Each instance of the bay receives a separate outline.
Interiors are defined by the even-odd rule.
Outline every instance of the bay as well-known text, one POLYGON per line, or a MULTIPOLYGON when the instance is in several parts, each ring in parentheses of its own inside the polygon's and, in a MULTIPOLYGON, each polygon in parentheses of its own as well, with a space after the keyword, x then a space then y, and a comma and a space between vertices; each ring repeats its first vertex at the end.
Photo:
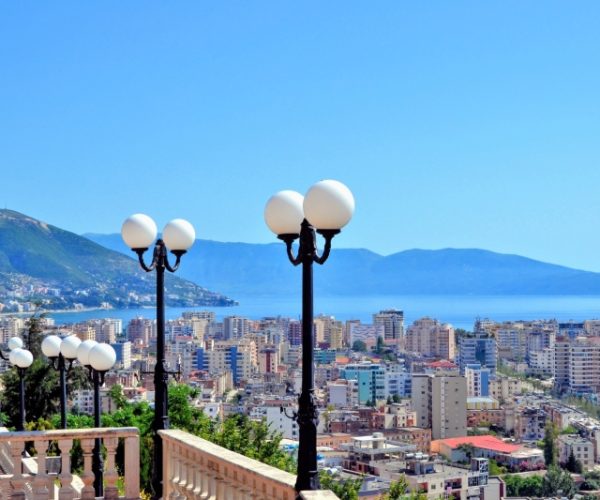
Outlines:
MULTIPOLYGON (((483 296, 461 295, 369 295, 365 296, 315 296, 314 303, 315 316, 319 314, 331 315, 340 320, 358 319, 365 323, 371 323, 373 314, 381 310, 394 308, 404 311, 407 326, 417 319, 428 316, 450 324, 457 328, 472 329, 475 320, 479 317, 497 321, 514 320, 555 319, 561 321, 593 319, 600 318, 600 296, 548 295, 497 295, 483 296)), ((244 296, 236 298, 240 305, 228 307, 166 308, 166 319, 177 319, 184 311, 197 310, 214 311, 218 320, 226 316, 238 315, 254 319, 270 316, 280 316, 299 318, 301 313, 301 298, 285 296, 244 296)), ((112 318, 121 319, 124 325, 135 317, 155 318, 155 309, 151 308, 116 310, 91 310, 79 312, 54 312, 49 314, 57 324, 66 324, 101 318, 112 318)))

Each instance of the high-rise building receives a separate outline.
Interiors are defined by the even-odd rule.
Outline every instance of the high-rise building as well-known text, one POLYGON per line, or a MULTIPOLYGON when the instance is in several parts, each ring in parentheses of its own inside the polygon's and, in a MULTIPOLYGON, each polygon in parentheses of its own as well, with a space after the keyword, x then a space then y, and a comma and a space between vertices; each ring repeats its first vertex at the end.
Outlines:
POLYGON ((600 393, 600 339, 596 337, 579 337, 572 341, 568 340, 568 336, 557 339, 555 346, 555 388, 559 391, 574 394, 600 393))
POLYGON ((132 363, 131 352, 132 343, 129 340, 124 342, 115 343, 111 344, 116 354, 116 365, 120 368, 128 370, 127 369, 131 368, 132 363))
POLYGON ((432 439, 442 439, 467 435, 467 385, 465 377, 461 376, 454 372, 430 374, 413 373, 412 382, 412 391, 411 400, 414 408, 417 413, 417 427, 432 429, 432 439))
POLYGON ((406 333, 405 348, 406 352, 415 352, 427 357, 442 359, 453 360, 455 356, 455 345, 454 328, 449 324, 442 324, 437 320, 426 317, 416 321, 408 328, 406 333))
POLYGON ((489 384, 491 376, 491 372, 489 368, 484 368, 478 363, 465 365, 464 373, 467 383, 467 397, 473 398, 476 397, 486 397, 490 395, 489 384))
POLYGON ((238 316, 230 316, 224 318, 223 327, 223 336, 225 340, 231 340, 240 339, 244 337, 249 331, 249 320, 246 318, 238 316))
POLYGON ((302 343, 302 325, 301 321, 294 320, 289 322, 288 327, 287 335, 290 345, 295 346, 300 346, 302 343))
POLYGON ((458 362, 461 374, 465 374, 465 366, 479 363, 481 367, 488 368, 492 377, 496 375, 498 352, 496 339, 492 336, 485 333, 476 333, 474 334, 465 334, 460 336, 458 340, 459 344, 458 356, 458 362))
POLYGON ((383 310, 373 315, 373 325, 383 325, 384 340, 389 341, 396 341, 400 345, 404 338, 404 312, 396 309, 391 309, 387 310, 383 310))
POLYGON ((130 320, 127 326, 127 338, 135 344, 141 344, 144 346, 149 346, 151 339, 156 338, 156 321, 147 319, 140 317, 130 320))
POLYGON ((353 363, 347 365, 342 369, 340 374, 341 378, 348 380, 356 380, 358 385, 358 396, 359 404, 365 404, 368 402, 372 402, 386 398, 385 388, 385 369, 383 365, 369 362, 353 363))

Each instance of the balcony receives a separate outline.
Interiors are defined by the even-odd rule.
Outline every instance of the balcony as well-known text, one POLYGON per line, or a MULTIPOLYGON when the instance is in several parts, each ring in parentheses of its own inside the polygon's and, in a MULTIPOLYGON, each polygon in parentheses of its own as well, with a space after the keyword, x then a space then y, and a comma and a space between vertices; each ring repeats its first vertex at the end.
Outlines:
MULTIPOLYGON (((92 452, 95 438, 101 438, 106 449, 104 472, 105 489, 104 499, 140 499, 139 478, 139 434, 137 428, 98 428, 24 432, 0 431, 0 499, 11 498, 43 500, 48 499, 94 499, 92 463, 92 452), (71 452, 75 439, 80 442, 83 453, 83 470, 79 476, 71 471, 71 452), (124 484, 119 487, 119 478, 115 463, 119 440, 124 444, 124 484), (24 451, 26 443, 33 443, 38 454, 30 458, 24 451), (51 443, 57 443, 59 455, 51 457, 46 452, 51 443)), ((241 500, 294 500, 297 495, 294 489, 295 479, 294 475, 233 452, 183 431, 175 430, 159 431, 163 441, 163 498, 200 498, 210 500, 230 499, 241 500)), ((306 500, 334 500, 338 498, 331 491, 303 491, 299 497, 306 500)))

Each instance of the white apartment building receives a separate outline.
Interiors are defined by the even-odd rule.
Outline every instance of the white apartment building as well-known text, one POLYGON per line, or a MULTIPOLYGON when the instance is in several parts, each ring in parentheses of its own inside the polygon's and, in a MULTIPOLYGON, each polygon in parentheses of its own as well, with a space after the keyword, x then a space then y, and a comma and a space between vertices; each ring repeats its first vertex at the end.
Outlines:
POLYGON ((555 348, 554 347, 547 347, 541 350, 529 353, 529 365, 532 371, 538 374, 553 376, 555 371, 555 348))
POLYGON ((240 339, 250 332, 250 320, 246 318, 238 316, 232 316, 228 317, 225 317, 223 323, 223 339, 228 340, 240 339))
POLYGON ((578 435, 560 435, 558 439, 559 459, 559 463, 564 464, 568 461, 570 454, 573 453, 574 457, 582 464, 584 471, 593 469, 595 465, 595 448, 594 443, 592 440, 581 437, 578 435))
POLYGON ((562 339, 555 344, 555 386, 558 390, 575 394, 596 393, 600 391, 600 337, 579 337, 572 341, 562 339))
MULTIPOLYGON (((280 406, 272 406, 267 405, 263 406, 255 407, 252 412, 251 417, 256 418, 265 418, 270 430, 281 434, 284 439, 299 440, 299 431, 297 422, 289 417, 282 411, 280 406)), ((290 415, 295 408, 295 407, 284 405, 290 415)))
POLYGON ((417 413, 417 426, 423 428, 431 428, 433 439, 443 439, 453 437, 467 436, 467 386, 465 378, 453 372, 441 372, 434 374, 425 374, 413 373, 412 380, 412 392, 411 399, 413 407, 417 413))
POLYGON ((451 360, 455 359, 455 341, 454 328, 449 324, 442 324, 437 320, 425 317, 414 322, 406 331, 405 348, 406 352, 415 352, 427 357, 451 360))

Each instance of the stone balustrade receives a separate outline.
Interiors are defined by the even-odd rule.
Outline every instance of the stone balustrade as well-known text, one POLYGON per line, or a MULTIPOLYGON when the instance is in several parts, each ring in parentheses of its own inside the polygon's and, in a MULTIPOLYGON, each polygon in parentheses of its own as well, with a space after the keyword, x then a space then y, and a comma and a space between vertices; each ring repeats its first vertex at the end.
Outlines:
POLYGON ((26 499, 41 500, 58 498, 62 500, 85 499, 94 499, 92 459, 95 438, 101 438, 107 453, 104 465, 104 499, 119 499, 117 485, 118 475, 115 462, 117 447, 120 439, 124 440, 124 456, 126 478, 124 486, 125 499, 136 499, 140 498, 139 479, 139 432, 137 428, 95 428, 24 432, 0 431, 0 499, 26 499), (75 440, 79 440, 83 453, 83 471, 79 477, 74 476, 71 469, 71 451, 75 440), (26 443, 32 443, 37 453, 34 457, 27 457, 24 453, 26 443), (58 457, 48 457, 52 442, 57 445, 59 453, 58 457), (52 473, 54 468, 58 473, 52 473))
MULTIPOLYGON (((289 473, 226 449, 213 443, 179 430, 158 431, 163 441, 163 499, 178 499, 199 498, 207 500, 294 500, 298 496, 294 488, 296 477, 289 473)), ((328 490, 316 492, 302 492, 301 497, 307 500, 334 500, 338 498, 328 490)))

